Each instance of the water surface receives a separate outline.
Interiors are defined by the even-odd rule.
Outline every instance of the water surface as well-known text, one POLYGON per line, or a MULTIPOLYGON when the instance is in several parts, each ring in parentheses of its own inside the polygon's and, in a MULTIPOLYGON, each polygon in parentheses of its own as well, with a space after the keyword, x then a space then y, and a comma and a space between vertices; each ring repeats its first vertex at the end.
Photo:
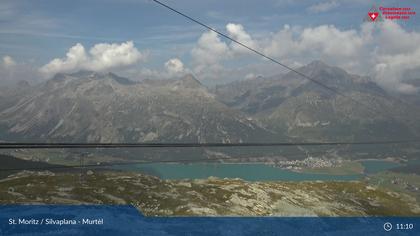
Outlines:
POLYGON ((335 180, 344 181, 357 180, 361 179, 363 175, 340 175, 318 174, 300 173, 289 170, 282 169, 263 164, 253 164, 237 163, 233 164, 213 163, 203 163, 185 164, 154 163, 152 164, 136 164, 136 165, 120 167, 119 169, 141 172, 159 177, 163 179, 205 179, 211 176, 222 178, 239 178, 250 181, 304 181, 327 180, 335 180))
POLYGON ((380 160, 367 160, 365 161, 361 161, 361 163, 364 167, 365 168, 364 171, 366 174, 373 174, 390 169, 400 166, 401 165, 395 162, 380 160))

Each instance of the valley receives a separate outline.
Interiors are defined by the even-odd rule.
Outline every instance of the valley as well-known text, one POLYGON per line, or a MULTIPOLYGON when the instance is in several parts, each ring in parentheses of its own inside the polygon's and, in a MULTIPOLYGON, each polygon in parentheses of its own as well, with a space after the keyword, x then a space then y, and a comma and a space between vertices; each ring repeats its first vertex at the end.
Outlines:
POLYGON ((175 215, 306 216, 419 216, 418 165, 420 150, 417 140, 420 136, 420 110, 417 105, 404 103, 374 83, 370 78, 351 74, 338 67, 330 66, 318 60, 297 69, 341 92, 343 96, 325 90, 290 73, 267 77, 260 77, 218 85, 213 88, 207 87, 190 73, 175 79, 133 81, 115 74, 84 71, 73 73, 59 73, 41 84, 31 85, 24 83, 12 89, 0 89, 0 142, 87 143, 226 143, 373 141, 411 140, 411 142, 371 145, 298 146, 272 147, 157 148, 75 149, 1 149, 0 204, 132 204, 147 215, 167 216, 175 215))

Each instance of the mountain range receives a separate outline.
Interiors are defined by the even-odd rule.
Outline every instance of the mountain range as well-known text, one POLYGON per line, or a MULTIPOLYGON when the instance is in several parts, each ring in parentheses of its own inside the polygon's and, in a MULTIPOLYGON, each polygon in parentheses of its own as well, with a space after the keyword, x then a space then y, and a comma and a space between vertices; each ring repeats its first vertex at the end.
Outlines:
POLYGON ((234 82, 225 86, 216 87, 214 91, 217 96, 222 102, 251 116, 265 124, 265 127, 290 137, 314 140, 354 140, 397 139, 408 139, 418 136, 420 128, 420 111, 417 105, 405 102, 384 90, 369 78, 351 74, 340 68, 327 65, 319 60, 298 69, 298 71, 338 92, 336 93, 301 77, 294 72, 290 72, 280 77, 264 78, 234 82))
POLYGON ((369 78, 351 74, 340 68, 327 65, 320 61, 315 61, 297 70, 339 92, 335 93, 305 79, 293 72, 267 78, 262 77, 234 82, 208 89, 190 74, 178 79, 133 81, 110 73, 101 73, 85 71, 69 74, 60 73, 44 83, 31 86, 24 82, 20 83, 18 87, 0 90, 0 140, 9 141, 87 142, 243 142, 301 140, 316 141, 408 139, 420 136, 420 110, 417 104, 403 102, 380 87, 369 78))
POLYGON ((171 80, 134 82, 111 73, 103 74, 85 71, 72 74, 58 74, 45 83, 29 88, 22 88, 15 90, 13 95, 9 96, 5 95, 9 99, 2 99, 0 115, 1 139, 8 140, 12 139, 38 141, 93 142, 231 142, 256 141, 262 139, 269 140, 277 135, 255 122, 240 111, 230 108, 216 99, 214 94, 210 93, 202 84, 191 75, 187 75, 179 80, 171 80), (20 92, 20 96, 15 95, 20 92))

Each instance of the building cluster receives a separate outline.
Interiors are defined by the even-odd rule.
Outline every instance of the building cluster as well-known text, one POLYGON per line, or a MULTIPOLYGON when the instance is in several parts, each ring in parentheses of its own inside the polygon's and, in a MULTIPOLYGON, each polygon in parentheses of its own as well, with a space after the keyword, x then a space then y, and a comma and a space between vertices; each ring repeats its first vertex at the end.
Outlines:
POLYGON ((315 169, 316 168, 323 168, 338 167, 342 165, 342 160, 340 159, 331 159, 315 157, 308 157, 302 160, 280 160, 275 163, 276 166, 282 168, 288 169, 299 170, 305 168, 315 169))

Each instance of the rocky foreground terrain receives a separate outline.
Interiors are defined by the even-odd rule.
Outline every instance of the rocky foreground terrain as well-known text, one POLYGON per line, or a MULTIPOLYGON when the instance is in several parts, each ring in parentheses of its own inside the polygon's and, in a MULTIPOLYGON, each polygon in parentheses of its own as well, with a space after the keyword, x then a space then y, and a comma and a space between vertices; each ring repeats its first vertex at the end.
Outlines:
POLYGON ((199 216, 203 215, 256 216, 372 216, 406 216, 413 215, 420 216, 420 206, 414 197, 401 193, 392 192, 386 189, 376 188, 364 182, 248 182, 238 179, 223 179, 211 178, 203 180, 164 180, 154 177, 140 174, 104 171, 100 172, 88 171, 81 182, 79 174, 71 173, 35 172, 24 171, 0 180, 0 204, 20 203, 25 204, 133 204, 146 215, 153 216, 192 215, 199 216))

